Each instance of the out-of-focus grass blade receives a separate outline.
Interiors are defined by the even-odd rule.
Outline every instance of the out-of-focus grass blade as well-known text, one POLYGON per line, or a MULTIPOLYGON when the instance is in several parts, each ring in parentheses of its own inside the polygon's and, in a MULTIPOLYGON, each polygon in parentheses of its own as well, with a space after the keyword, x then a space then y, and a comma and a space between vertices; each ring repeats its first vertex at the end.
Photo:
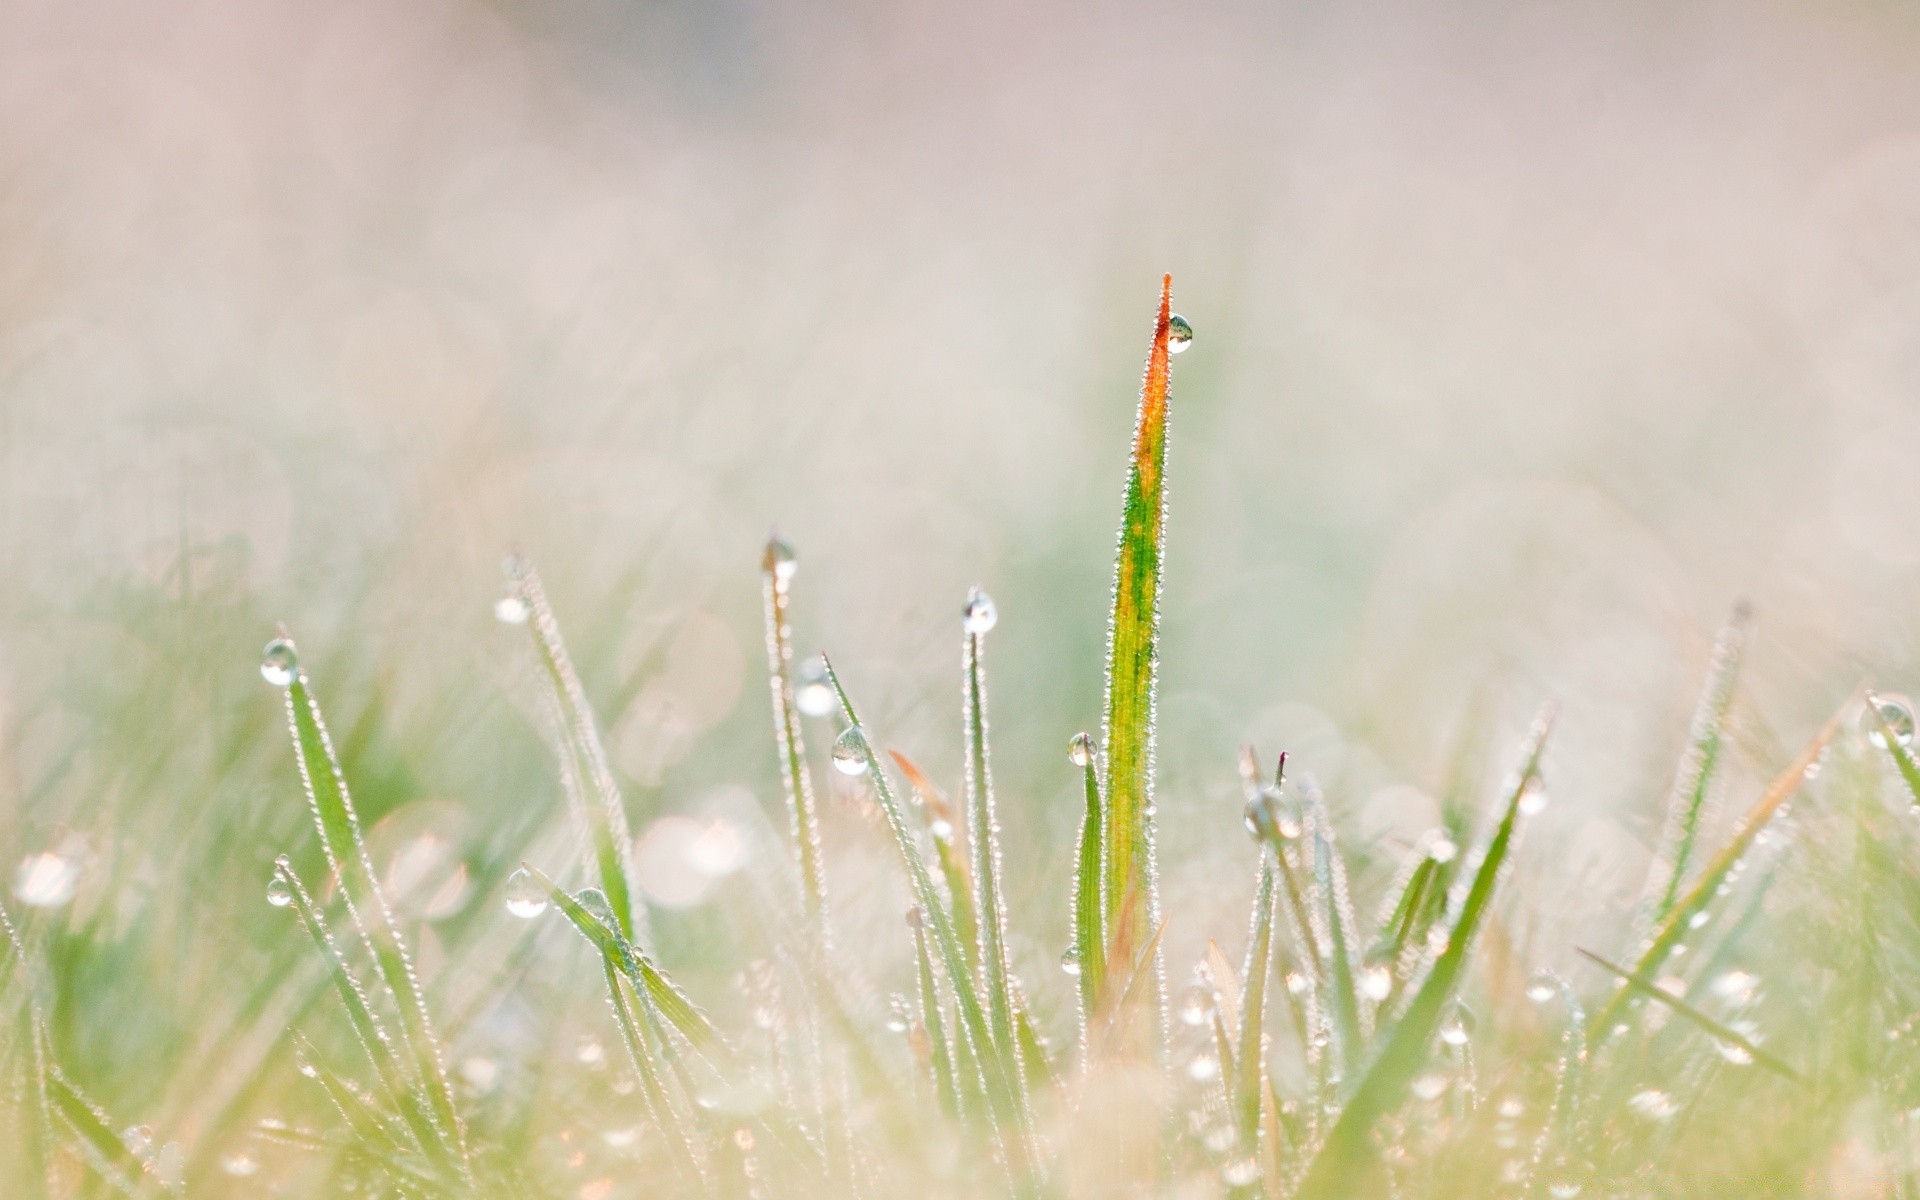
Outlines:
POLYGON ((560 629, 538 575, 527 561, 514 555, 506 563, 510 589, 527 607, 531 637, 551 686, 559 736, 562 771, 571 802, 587 828, 599 885, 608 900, 623 938, 634 940, 643 918, 637 895, 631 885, 631 839, 624 805, 583 686, 567 652, 560 629))
POLYGON ((704 1012, 646 955, 537 868, 523 862, 522 867, 546 889, 550 901, 589 942, 637 987, 667 1023, 697 1049, 707 1051, 726 1048, 716 1028, 704 1012))
POLYGON ((1101 1046, 1108 1050, 1117 1049, 1125 1037, 1128 1012, 1141 1002, 1157 972, 1151 969, 1152 956, 1157 953, 1165 927, 1164 919, 1150 934, 1140 956, 1131 960, 1133 967, 1122 988, 1107 1005, 1102 1014, 1103 1019, 1101 1046))
POLYGON ((942 1109, 951 1117, 959 1116, 962 1109, 961 1095, 957 1084, 941 999, 925 931, 925 914, 915 907, 911 924, 915 946, 921 1021, 927 1035, 936 1091, 942 1109))
POLYGON ((997 1056, 1008 1065, 1008 1080, 1023 1127, 1031 1127, 1032 1117, 1015 1018, 1006 947, 1006 914, 1000 887, 1000 856, 997 821, 991 779, 983 656, 985 630, 971 626, 976 606, 992 606, 977 587, 968 599, 964 643, 964 683, 963 698, 966 769, 968 839, 973 858, 974 907, 978 923, 977 959, 997 1056))
POLYGON ((914 761, 899 750, 889 749, 888 754, 901 770, 926 814, 926 823, 936 851, 936 862, 947 890, 951 914, 957 936, 970 953, 978 945, 977 928, 972 898, 973 888, 965 850, 956 835, 960 828, 947 797, 914 761))
MULTIPOLYGON (((1808 767, 1818 760, 1838 729, 1843 714, 1857 701, 1850 698, 1808 743, 1798 756, 1776 777, 1736 827, 1732 839, 1703 870, 1692 888, 1674 903, 1633 966, 1632 974, 1645 978, 1657 978, 1660 970, 1687 932, 1692 917, 1707 907, 1723 881, 1775 813, 1794 795, 1805 780, 1808 767)), ((1610 1034, 1629 989, 1622 984, 1599 1010, 1589 1028, 1589 1044, 1596 1045, 1610 1034)))
POLYGON ((1884 746, 1892 758, 1912 798, 1912 804, 1920 807, 1920 764, 1886 719, 1878 696, 1869 690, 1865 698, 1868 711, 1879 728, 1884 746))
POLYGON ((361 1091, 320 1064, 316 1050, 306 1038, 295 1032, 292 1041, 301 1060, 300 1073, 314 1081, 327 1096, 357 1141, 381 1147, 389 1155, 399 1157, 418 1156, 419 1146, 404 1127, 395 1123, 361 1091))
POLYGON ((1345 868, 1323 796, 1309 779, 1299 781, 1314 883, 1313 893, 1318 902, 1317 922, 1324 933, 1324 947, 1327 957, 1325 976, 1343 1059, 1349 1070, 1358 1066, 1365 1052, 1367 1031, 1359 992, 1350 932, 1353 921, 1345 868))
POLYGON ((643 994, 629 995, 623 982, 624 976, 613 956, 603 951, 602 967, 610 1005, 650 1114, 674 1150, 676 1159, 695 1183, 704 1183, 704 1171, 697 1140, 670 1094, 667 1072, 663 1071, 649 1034, 652 1023, 643 994))
POLYGON ((927 925, 955 996, 961 1034, 979 1065, 992 1122, 999 1131, 1016 1181, 1035 1177, 1023 1116, 1017 1103, 1012 1076, 1019 1068, 999 1055, 967 961, 967 956, 913 837, 875 748, 829 661, 825 669, 849 726, 849 733, 841 735, 858 744, 882 814, 901 856, 916 900, 925 914, 927 925))
POLYGON ((53 1114, 74 1135, 85 1158, 98 1174, 121 1193, 131 1196, 139 1193, 143 1170, 142 1165, 112 1128, 105 1114, 74 1085, 57 1066, 49 1065, 44 1077, 44 1086, 53 1114))
POLYGON ((1627 987, 1668 1007, 1721 1042, 1735 1046, 1749 1055, 1753 1061, 1797 1082, 1804 1082, 1804 1078, 1784 1061, 1764 1050, 1743 1035, 1713 1019, 1672 993, 1650 981, 1583 948, 1575 947, 1577 952, 1614 976, 1627 987))
POLYGON ((1520 770, 1454 924, 1447 948, 1440 954, 1399 1021, 1386 1036, 1378 1053, 1365 1071, 1302 1178, 1295 1200, 1330 1200, 1364 1193, 1363 1182, 1378 1152, 1373 1136, 1381 1121, 1403 1103, 1412 1082, 1425 1061, 1445 1007, 1454 994, 1478 928, 1487 913, 1516 831, 1521 801, 1535 781, 1554 713, 1551 707, 1536 720, 1520 770))
POLYGON ((1012 983, 1012 1006, 1017 1050, 1022 1071, 1030 1094, 1041 1091, 1052 1084, 1054 1076, 1053 1067, 1048 1056, 1046 1042, 1034 1021, 1029 1003, 1015 979, 1012 983))
POLYGON ((1266 982, 1270 972, 1271 943, 1278 871, 1275 850, 1263 845, 1250 926, 1251 930, 1242 978, 1242 991, 1238 1004, 1240 1025, 1233 1100, 1235 1117, 1244 1151, 1252 1152, 1258 1149, 1262 1098, 1266 1077, 1263 1048, 1265 1035, 1266 982))
POLYGON ((1102 891, 1102 865, 1103 809, 1099 779, 1099 765, 1091 750, 1091 739, 1083 734, 1081 744, 1087 748, 1087 760, 1083 767, 1085 806, 1078 843, 1074 884, 1072 953, 1077 974, 1080 1026, 1080 1050, 1084 1064, 1093 1014, 1098 1009, 1106 976, 1105 955, 1108 937, 1102 891))
POLYGON ((824 945, 827 930, 826 899, 818 818, 811 776, 806 761, 801 724, 795 704, 791 678, 793 651, 788 609, 791 580, 797 566, 793 551, 775 535, 767 543, 762 562, 767 651, 776 733, 795 849, 800 869, 806 925, 824 945))
POLYGON ((1668 804, 1668 821, 1654 862, 1670 861, 1667 877, 1654 902, 1651 917, 1655 923, 1664 918, 1680 894, 1698 834, 1700 821, 1723 742, 1723 728, 1749 633, 1752 609, 1743 601, 1737 604, 1728 623, 1716 637, 1705 683, 1692 720, 1687 747, 1668 804))
MULTIPOLYGON (((1104 756, 1106 767, 1103 901, 1110 923, 1124 914, 1131 925, 1124 943, 1142 949, 1158 916, 1151 819, 1159 599, 1165 514, 1164 476, 1170 387, 1169 350, 1171 276, 1166 276, 1163 287, 1138 410, 1123 505, 1113 590, 1106 686, 1104 756), (1139 894, 1140 902, 1128 905, 1128 894, 1139 894)), ((1164 1019, 1156 985, 1151 1041, 1157 1044, 1164 1019)), ((1132 972, 1133 963, 1115 963, 1109 971, 1132 972)), ((1134 1053, 1144 1049, 1146 1041, 1131 1038, 1134 1053)))
POLYGON ((338 877, 349 914, 371 954, 377 976, 395 999, 402 1045, 432 1109, 434 1117, 463 1172, 468 1170, 464 1125, 459 1116, 425 1000, 405 944, 366 847, 339 761, 334 753, 322 714, 296 657, 292 678, 286 688, 286 703, 300 770, 329 864, 338 877))

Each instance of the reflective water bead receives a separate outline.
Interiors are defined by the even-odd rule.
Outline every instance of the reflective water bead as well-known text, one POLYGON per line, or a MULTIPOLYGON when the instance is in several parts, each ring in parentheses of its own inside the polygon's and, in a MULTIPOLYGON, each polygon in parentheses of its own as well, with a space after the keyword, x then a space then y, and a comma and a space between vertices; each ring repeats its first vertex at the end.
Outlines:
POLYGON ((910 1006, 904 994, 895 993, 890 998, 888 1015, 886 1021, 886 1026, 889 1031, 895 1033, 905 1033, 911 1026, 910 1006))
POLYGON ((1094 750, 1093 740, 1090 733, 1083 731, 1074 735, 1070 742, 1068 756, 1072 765, 1084 768, 1092 762, 1094 750))
POLYGON ((1428 857, 1437 863, 1444 864, 1451 862, 1458 854, 1458 845, 1444 834, 1439 834, 1428 848, 1428 857))
POLYGON ((510 583, 505 591, 496 601, 493 607, 494 616, 499 622, 509 625, 522 625, 530 618, 530 607, 517 583, 510 583))
POLYGON ((1517 810, 1521 815, 1530 816, 1540 813, 1547 806, 1548 798, 1545 788, 1538 780, 1533 780, 1522 793, 1517 804, 1517 810))
POLYGON ((829 714, 835 706, 835 695, 829 682, 826 661, 818 654, 804 660, 797 669, 794 697, 795 707, 803 714, 817 717, 829 714))
POLYGON ((122 1132, 121 1139, 129 1152, 135 1157, 144 1159, 150 1155, 153 1149, 153 1131, 149 1126, 140 1125, 129 1127, 122 1132))
POLYGON ((1181 1019, 1186 1025, 1197 1026, 1205 1024, 1213 1013, 1215 1003, 1212 990, 1203 984, 1196 983, 1189 986, 1182 992, 1179 1013, 1181 1019))
POLYGON ((292 889, 286 880, 279 875, 275 875, 268 883, 266 891, 266 898, 269 904, 276 908, 283 908, 288 906, 292 903, 293 897, 292 889))
POLYGON ((1869 696, 1868 705, 1862 712, 1861 723, 1862 731, 1873 745, 1883 748, 1887 747, 1886 730, 1891 731, 1896 742, 1903 747, 1911 746, 1915 738, 1916 718, 1913 702, 1903 695, 1892 693, 1876 693, 1869 696))
POLYGON ((539 916, 546 911, 549 902, 545 887, 523 866, 513 872, 506 883, 505 902, 509 913, 518 918, 531 919, 539 916))
POLYGON ((1635 1094, 1627 1100, 1629 1107, 1642 1116, 1652 1121, 1664 1121, 1674 1116, 1678 1106, 1668 1094, 1658 1089, 1646 1089, 1635 1094))
POLYGON ((963 612, 963 628, 968 634, 979 635, 989 632, 997 623, 997 608, 991 597, 977 586, 971 589, 963 612))
POLYGON ((580 907, 602 924, 610 928, 616 928, 616 917, 611 904, 604 891, 596 887, 588 887, 580 890, 574 894, 574 900, 580 907))
POLYGON ((1188 1062, 1187 1073, 1190 1078, 1198 1082, 1204 1082, 1217 1078, 1220 1073, 1219 1063, 1211 1054, 1200 1054, 1188 1062))
POLYGON ((1169 319, 1167 340, 1169 352, 1176 354, 1184 352, 1191 344, 1194 334, 1191 324, 1181 315, 1173 314, 1169 319))
POLYGON ((1060 964, 1062 971, 1071 976, 1078 976, 1083 971, 1079 953, 1077 949, 1070 947, 1060 957, 1060 964))
POLYGON ((1471 1038, 1475 1024, 1475 1019, 1470 1009, 1462 1002, 1455 1000, 1448 1008, 1440 1026, 1439 1033, 1440 1039, 1446 1044, 1457 1047, 1465 1045, 1471 1038))
POLYGON ((14 883, 14 895, 29 907, 50 908, 59 907, 71 900, 77 889, 80 873, 79 865, 73 856, 50 850, 26 856, 18 866, 14 883))
POLYGON ((1558 977, 1549 972, 1543 971, 1534 974, 1527 983, 1525 994, 1530 1001, 1536 1004, 1547 1004, 1559 995, 1560 987, 1558 977))
POLYGON ((277 638, 268 643, 263 651, 260 670, 263 678, 270 684, 281 687, 290 686, 299 670, 297 650, 289 639, 277 638))
POLYGON ((763 557, 763 569, 773 576, 778 582, 785 583, 791 580, 797 570, 797 559, 791 546, 776 535, 769 538, 763 557))
POLYGON ((1271 841, 1276 839, 1293 840, 1302 834, 1304 823, 1299 802, 1290 792, 1267 784, 1259 788, 1247 803, 1244 813, 1245 826, 1256 840, 1271 841))
POLYGON ((850 776, 861 776, 869 771, 869 747, 868 742, 859 726, 849 726, 835 741, 831 754, 834 767, 842 774, 850 776))

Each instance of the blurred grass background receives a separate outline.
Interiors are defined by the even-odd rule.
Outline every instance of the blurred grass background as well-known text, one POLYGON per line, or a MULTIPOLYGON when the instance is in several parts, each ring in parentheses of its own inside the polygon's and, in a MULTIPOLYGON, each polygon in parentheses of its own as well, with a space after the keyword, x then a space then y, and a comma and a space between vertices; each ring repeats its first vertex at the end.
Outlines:
MULTIPOLYGON (((540 564, 607 730, 638 829, 667 813, 725 813, 769 859, 783 827, 761 675, 755 559, 773 524, 799 549, 798 646, 830 650, 876 726, 950 785, 959 779, 957 614, 970 582, 995 594, 994 731, 1022 971, 1064 1019, 1065 867, 1078 807, 1064 744, 1097 717, 1108 581, 1125 446, 1159 271, 1199 335, 1176 365, 1159 811, 1173 962, 1242 921, 1243 895, 1220 896, 1219 864, 1242 856, 1232 749, 1249 737, 1320 775, 1344 820, 1372 839, 1429 826, 1449 751, 1477 698, 1504 745, 1544 693, 1564 700, 1549 810, 1532 846, 1570 928, 1611 924, 1639 884, 1713 629, 1737 595, 1755 601, 1762 635, 1742 687, 1757 779, 1870 669, 1884 688, 1914 687, 1920 527, 1920 14, 1885 3, 955 6, 545 3, 0 4, 0 649, 0 863, 64 847, 83 868, 71 903, 34 914, 63 982, 57 1028, 74 1070, 117 1115, 205 1128, 227 1062, 267 1062, 296 1005, 281 976, 315 969, 260 895, 276 852, 315 852, 258 648, 288 620, 331 713, 363 811, 398 848, 421 828, 453 847, 469 888, 430 925, 429 973, 493 971, 512 937, 486 888, 562 815, 520 645, 488 616, 509 545, 540 564)), ((841 923, 897 921, 899 886, 857 803, 845 794, 827 816, 841 923)), ((701 998, 722 1007, 736 931, 719 899, 670 917, 659 936, 701 998)), ((572 994, 585 1022, 597 1013, 589 972, 572 994)))

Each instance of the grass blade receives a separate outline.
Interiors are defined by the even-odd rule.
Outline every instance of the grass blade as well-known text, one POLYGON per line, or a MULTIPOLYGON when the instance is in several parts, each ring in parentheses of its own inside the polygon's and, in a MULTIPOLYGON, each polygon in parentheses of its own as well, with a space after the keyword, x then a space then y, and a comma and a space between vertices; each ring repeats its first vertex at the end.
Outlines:
POLYGON ((1244 1151, 1255 1152, 1259 1145, 1260 1115, 1266 1072, 1264 1062, 1266 983, 1270 974, 1271 945, 1278 870, 1275 852, 1271 847, 1262 847, 1260 869, 1252 911, 1250 934, 1242 977, 1242 990, 1239 1002, 1239 1042, 1234 1079, 1234 1111, 1244 1151))
POLYGON ((1074 740, 1074 753, 1086 757, 1081 767, 1084 780, 1085 807, 1078 842, 1074 880, 1072 953, 1079 1001, 1080 1049, 1084 1066, 1087 1053, 1089 1031, 1094 1013, 1098 1010, 1106 975, 1105 954, 1108 936, 1102 899, 1103 811, 1098 765, 1089 735, 1082 733, 1074 740))
POLYGON ((104 1112, 71 1083, 57 1066, 49 1065, 45 1073, 44 1086, 52 1112, 65 1127, 72 1132, 85 1158, 97 1173, 117 1190, 129 1196, 138 1194, 144 1167, 112 1128, 104 1112))
POLYGON ((1310 779, 1303 777, 1299 784, 1307 830, 1307 850, 1311 857, 1314 897, 1319 903, 1314 915, 1326 955, 1325 981, 1331 996, 1331 1009, 1345 1064, 1349 1070, 1358 1066, 1365 1052, 1367 1033, 1351 942, 1352 910, 1345 869, 1323 796, 1310 779))
POLYGON ((303 782, 330 867, 337 875, 350 918, 370 952, 377 977, 394 998, 399 1016, 400 1040, 433 1111, 435 1123, 464 1173, 468 1171, 465 1134, 423 993, 419 985, 405 941, 380 884, 322 714, 296 657, 291 679, 285 689, 289 720, 303 782))
POLYGON ((1575 947, 1576 952, 1610 973, 1629 989, 1658 1001, 1720 1041, 1737 1047, 1749 1055, 1753 1061, 1797 1082, 1804 1082, 1804 1078, 1784 1061, 1769 1053, 1736 1031, 1718 1022, 1672 993, 1649 980, 1582 948, 1575 947))
MULTIPOLYGON (((1104 744, 1106 765, 1103 901, 1110 924, 1123 916, 1131 923, 1123 943, 1141 948, 1159 917, 1153 853, 1151 807, 1160 582, 1165 513, 1164 477, 1169 399, 1170 275, 1163 286, 1136 419, 1114 575, 1106 686, 1104 744), (1130 893, 1140 896, 1138 903, 1126 903, 1130 893)), ((1163 1042, 1164 1004, 1156 981, 1151 1042, 1156 1046, 1163 1042)), ((1121 963, 1118 969, 1130 972, 1133 963, 1121 963)))
POLYGON ((1867 711, 1879 728, 1882 743, 1894 761, 1898 771, 1909 791, 1914 805, 1920 808, 1920 764, 1886 719, 1879 696, 1870 691, 1866 695, 1867 711))
POLYGON ((559 736, 562 773, 573 808, 587 828, 599 885, 607 897, 622 937, 634 941, 643 918, 637 893, 631 885, 631 837, 623 802, 583 686, 567 652, 556 618, 537 573, 526 560, 513 555, 506 562, 510 590, 526 604, 533 643, 550 683, 559 736))
MULTIPOLYGON (((1842 714, 1856 701, 1851 699, 1836 712, 1791 763, 1772 782, 1740 822, 1728 844, 1703 870, 1693 887, 1675 902, 1634 964, 1632 974, 1645 978, 1656 978, 1675 947, 1686 934, 1692 917, 1705 909, 1728 874, 1768 822, 1804 783, 1808 767, 1818 760, 1837 731, 1842 714)), ((1609 1036, 1629 990, 1624 984, 1611 996, 1594 1017, 1589 1030, 1589 1045, 1596 1045, 1609 1036)))
POLYGON ((940 1105, 949 1117, 959 1117, 962 1107, 938 984, 927 940, 924 913, 917 907, 910 911, 910 921, 915 945, 918 995, 922 1026, 926 1032, 936 1092, 940 1105))
POLYGON ((1670 857, 1671 868, 1650 913, 1653 923, 1663 919, 1678 898, 1697 836, 1711 781, 1723 743, 1723 729, 1745 647, 1749 639, 1751 609, 1744 601, 1736 605, 1731 618, 1715 639, 1706 680, 1691 725, 1687 750, 1678 771, 1668 805, 1668 824, 1660 842, 1664 853, 1656 853, 1655 863, 1670 857))
POLYGON ((793 649, 788 609, 791 581, 797 565, 791 549, 776 536, 769 539, 762 562, 767 654, 778 749, 793 838, 801 876, 803 909, 807 926, 823 946, 827 937, 826 895, 822 863, 822 847, 812 780, 807 766, 802 731, 791 680, 793 649))
POLYGON ((1380 1121, 1399 1106, 1425 1060, 1445 1008, 1457 986, 1478 927, 1486 915, 1517 829, 1521 800, 1536 780, 1553 713, 1550 708, 1536 721, 1519 772, 1451 932, 1450 940, 1355 1088, 1309 1166, 1296 1194, 1296 1200, 1328 1200, 1363 1193, 1362 1183, 1377 1154, 1373 1134, 1380 1121))
POLYGON ((963 617, 963 698, 968 840, 972 853, 973 901, 978 923, 977 961, 996 1053, 1008 1067, 1008 1080, 1023 1128, 1031 1128, 1032 1117, 1015 1018, 1006 947, 1006 913, 1000 887, 1000 856, 997 819, 991 781, 983 655, 985 636, 994 619, 992 602, 977 586, 970 594, 963 617))
POLYGON ((926 825, 935 848, 936 862, 947 890, 950 910, 956 933, 963 946, 977 947, 977 924, 972 898, 973 887, 965 849, 956 837, 958 828, 951 805, 943 792, 936 787, 916 763, 901 751, 889 749, 889 755, 907 778, 914 795, 927 815, 926 825))

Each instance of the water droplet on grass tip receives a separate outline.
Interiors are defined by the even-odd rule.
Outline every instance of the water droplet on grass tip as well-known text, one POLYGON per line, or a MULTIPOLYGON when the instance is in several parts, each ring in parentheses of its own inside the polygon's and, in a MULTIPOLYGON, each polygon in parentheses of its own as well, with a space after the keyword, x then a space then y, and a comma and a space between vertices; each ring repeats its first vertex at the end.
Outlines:
POLYGON ((970 590, 963 612, 963 628, 968 634, 979 635, 989 632, 997 623, 997 608, 991 597, 977 586, 970 590))
POLYGON ((1861 716, 1861 729, 1869 741, 1877 747, 1886 748, 1887 740, 1881 724, 1891 731, 1896 742, 1904 748, 1913 744, 1916 728, 1914 703, 1905 696, 1892 693, 1877 693, 1869 696, 1868 703, 1861 716))
POLYGON ((1537 780, 1530 782, 1519 798, 1517 808, 1519 814, 1525 816, 1537 815, 1547 806, 1548 796, 1544 786, 1537 780))
POLYGON ((1191 324, 1182 315, 1174 314, 1169 318, 1168 333, 1168 350, 1176 354, 1184 352, 1191 344, 1194 334, 1191 324))
POLYGON ((134 1157, 144 1159, 150 1155, 153 1149, 153 1130, 149 1127, 143 1125, 129 1127, 122 1133, 121 1138, 127 1149, 134 1157))
POLYGON ((517 583, 510 583, 505 591, 496 601, 493 607, 494 616, 499 622, 509 625, 522 625, 530 618, 530 608, 517 583))
POLYGON ((546 911, 549 902, 546 890, 526 868, 522 867, 513 872, 506 883, 505 902, 509 913, 518 918, 531 919, 539 916, 546 911))
POLYGON ((1560 983, 1558 977, 1549 972, 1542 971, 1535 974, 1528 981, 1525 992, 1526 996, 1532 1003, 1545 1005, 1557 997, 1560 991, 1560 983))
POLYGON ((1375 963, 1365 967, 1362 972, 1360 983, 1360 990, 1367 998, 1377 1002, 1385 1000, 1392 990, 1392 972, 1385 963, 1375 963))
POLYGON ((1267 785, 1259 788, 1248 802, 1244 811, 1245 826, 1256 840, 1269 841, 1278 839, 1293 840, 1302 834, 1304 823, 1299 802, 1292 794, 1282 789, 1267 785))
POLYGON ((851 726, 840 734, 833 745, 831 757, 836 770, 845 775, 858 776, 866 774, 869 769, 869 744, 859 726, 851 726))
POLYGON ((610 929, 618 928, 613 908, 605 893, 600 888, 588 887, 580 890, 574 894, 574 900, 586 913, 610 929))
POLYGON ((276 908, 285 908, 292 904, 293 896, 292 889, 286 880, 276 874, 268 883, 266 891, 266 898, 269 904, 276 908))
POLYGON ((1196 983, 1189 986, 1182 992, 1179 1014, 1182 1021, 1189 1026, 1199 1026, 1205 1024, 1213 1013, 1215 1002, 1211 989, 1201 984, 1196 983))
POLYGON ((263 678, 272 685, 286 687, 292 683, 299 670, 297 650, 289 639, 277 638, 267 644, 263 651, 260 670, 263 678))
POLYGON ((1074 735, 1070 742, 1068 754, 1069 760, 1074 766, 1084 768, 1091 763, 1094 751, 1093 739, 1089 733, 1083 731, 1074 735))
POLYGON ((831 712, 835 705, 835 697, 828 679, 826 662, 820 655, 814 655, 803 661, 797 671, 794 699, 795 707, 802 713, 809 716, 824 716, 831 712))
POLYGON ((1462 1002, 1455 1000, 1448 1008, 1440 1026, 1439 1033, 1440 1039, 1446 1044, 1457 1047, 1465 1045, 1471 1038, 1475 1025, 1475 1019, 1470 1009, 1462 1002))
POLYGON ((791 580, 797 570, 797 560, 792 547, 777 536, 769 538, 763 557, 763 569, 770 573, 778 582, 785 583, 791 580))
POLYGON ((1061 956, 1059 961, 1063 971, 1070 976, 1079 976, 1082 971, 1082 965, 1079 950, 1069 947, 1061 956))

